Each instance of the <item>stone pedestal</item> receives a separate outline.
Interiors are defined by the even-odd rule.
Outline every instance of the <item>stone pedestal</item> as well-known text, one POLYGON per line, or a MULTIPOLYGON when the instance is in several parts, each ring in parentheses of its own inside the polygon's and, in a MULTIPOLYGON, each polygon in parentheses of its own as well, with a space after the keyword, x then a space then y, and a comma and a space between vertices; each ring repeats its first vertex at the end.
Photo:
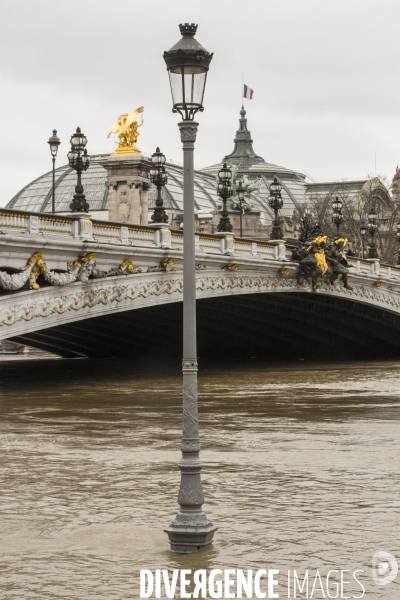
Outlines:
POLYGON ((109 189, 108 198, 108 215, 109 221, 141 225, 148 225, 148 191, 150 183, 149 174, 151 166, 151 161, 140 154, 126 155, 111 155, 105 160, 100 163, 107 171, 106 185, 109 189))

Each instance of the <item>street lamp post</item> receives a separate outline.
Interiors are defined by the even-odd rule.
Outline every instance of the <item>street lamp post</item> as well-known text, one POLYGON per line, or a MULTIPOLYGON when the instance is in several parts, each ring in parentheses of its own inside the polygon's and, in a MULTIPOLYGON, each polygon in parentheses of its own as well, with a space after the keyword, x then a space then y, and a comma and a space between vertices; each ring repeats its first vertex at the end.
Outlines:
POLYGON ((77 171, 77 185, 75 188, 75 193, 72 201, 70 205, 71 212, 88 212, 89 208, 89 204, 86 202, 86 198, 84 193, 84 189, 81 182, 81 174, 88 169, 90 162, 90 158, 85 147, 87 143, 87 139, 78 126, 77 130, 71 137, 71 150, 67 155, 70 166, 77 171))
POLYGON ((163 185, 164 187, 168 180, 164 165, 166 161, 165 155, 160 152, 160 148, 157 147, 151 158, 154 167, 150 171, 150 180, 157 188, 157 192, 156 207, 151 217, 151 220, 156 223, 164 223, 168 222, 168 216, 164 209, 161 192, 163 185))
POLYGON ((282 187, 275 176, 273 181, 270 186, 270 195, 268 199, 269 205, 274 211, 274 220, 271 234, 270 239, 275 240, 279 240, 283 239, 283 234, 282 229, 280 225, 279 218, 279 211, 283 205, 283 200, 281 195, 281 191, 282 187))
POLYGON ((59 146, 61 142, 57 136, 57 130, 53 130, 53 135, 49 138, 48 143, 50 145, 50 149, 51 153, 53 166, 52 171, 52 213, 55 214, 55 162, 59 146))
POLYGON ((372 207, 368 214, 368 220, 367 229, 370 235, 370 243, 368 251, 368 259, 377 259, 378 255, 375 240, 375 235, 378 227, 376 223, 377 215, 375 211, 374 207, 372 207))
POLYGON ((222 213, 217 229, 220 232, 232 232, 232 225, 229 219, 229 215, 226 204, 228 199, 232 196, 233 190, 231 182, 232 174, 231 170, 227 166, 225 162, 223 166, 219 171, 218 176, 219 181, 217 187, 217 193, 221 198, 223 202, 223 206, 222 213))
POLYGON ((342 209, 343 205, 342 201, 337 197, 336 198, 332 205, 333 212, 332 216, 332 220, 335 225, 336 225, 337 231, 337 238, 341 237, 340 236, 340 226, 343 221, 342 209))
POLYGON ((240 180, 238 185, 236 189, 236 194, 238 198, 239 202, 240 218, 240 238, 242 238, 242 223, 243 207, 242 209, 244 199, 245 191, 245 190, 242 184, 242 181, 240 180))
POLYGON ((173 112, 179 112, 183 120, 178 124, 183 148, 184 196, 183 300, 183 413, 182 458, 178 465, 181 472, 181 480, 178 498, 180 509, 174 520, 166 530, 172 551, 183 553, 191 553, 211 543, 216 529, 202 510, 204 499, 201 481, 201 470, 198 419, 197 375, 196 304, 194 194, 194 147, 198 124, 194 119, 195 113, 203 111, 203 100, 208 69, 213 55, 203 48, 194 37, 198 25, 185 23, 179 26, 182 37, 170 50, 164 53, 164 59, 168 70, 173 102, 173 112))
POLYGON ((364 244, 365 236, 367 232, 367 227, 363 221, 360 226, 361 241, 362 247, 362 259, 364 259, 364 244))
MULTIPOLYGON (((400 222, 398 222, 397 225, 397 229, 396 238, 399 244, 400 244, 400 222)), ((400 248, 399 251, 397 261, 397 265, 400 265, 400 248)))

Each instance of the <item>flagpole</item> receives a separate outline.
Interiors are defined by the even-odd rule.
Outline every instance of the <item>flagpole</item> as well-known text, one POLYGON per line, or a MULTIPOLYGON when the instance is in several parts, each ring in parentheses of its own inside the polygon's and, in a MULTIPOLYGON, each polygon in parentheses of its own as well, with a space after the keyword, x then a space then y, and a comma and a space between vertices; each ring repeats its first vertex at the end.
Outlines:
POLYGON ((244 75, 243 73, 242 78, 241 99, 241 106, 243 106, 244 92, 244 75))

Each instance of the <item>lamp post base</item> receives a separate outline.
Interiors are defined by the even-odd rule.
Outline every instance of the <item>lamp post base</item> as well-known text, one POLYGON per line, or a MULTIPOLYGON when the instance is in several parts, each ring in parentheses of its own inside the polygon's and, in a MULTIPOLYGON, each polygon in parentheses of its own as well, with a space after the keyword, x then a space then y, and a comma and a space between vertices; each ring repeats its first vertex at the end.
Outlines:
POLYGON ((272 229, 270 237, 271 240, 282 240, 283 236, 283 234, 281 226, 278 224, 274 223, 272 229))
POLYGON ((205 514, 202 512, 193 515, 186 513, 179 513, 176 518, 165 531, 169 538, 170 546, 172 551, 177 553, 188 554, 195 552, 212 543, 214 534, 218 529, 208 520, 205 514))
POLYGON ((232 232, 233 227, 230 221, 229 217, 223 217, 225 216, 221 217, 217 227, 217 231, 220 232, 232 232))

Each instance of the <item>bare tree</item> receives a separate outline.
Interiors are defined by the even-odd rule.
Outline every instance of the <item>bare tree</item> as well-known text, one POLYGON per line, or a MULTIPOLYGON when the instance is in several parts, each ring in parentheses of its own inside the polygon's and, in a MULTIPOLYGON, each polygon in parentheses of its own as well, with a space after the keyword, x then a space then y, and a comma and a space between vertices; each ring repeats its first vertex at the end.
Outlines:
POLYGON ((377 221, 378 228, 375 238, 379 256, 382 262, 390 264, 397 264, 398 244, 396 239, 397 223, 400 218, 400 210, 399 203, 395 202, 389 193, 390 187, 384 176, 375 177, 369 176, 366 182, 359 191, 344 183, 336 187, 335 192, 330 191, 324 194, 311 192, 308 196, 307 201, 293 216, 293 221, 297 228, 306 211, 310 212, 321 227, 325 235, 332 239, 337 237, 337 227, 332 221, 332 203, 337 196, 342 203, 342 209, 343 221, 340 226, 340 236, 348 239, 351 250, 359 257, 366 256, 370 240, 370 236, 368 232, 362 237, 360 227, 362 223, 367 223, 369 210, 374 209, 378 216, 377 221))

